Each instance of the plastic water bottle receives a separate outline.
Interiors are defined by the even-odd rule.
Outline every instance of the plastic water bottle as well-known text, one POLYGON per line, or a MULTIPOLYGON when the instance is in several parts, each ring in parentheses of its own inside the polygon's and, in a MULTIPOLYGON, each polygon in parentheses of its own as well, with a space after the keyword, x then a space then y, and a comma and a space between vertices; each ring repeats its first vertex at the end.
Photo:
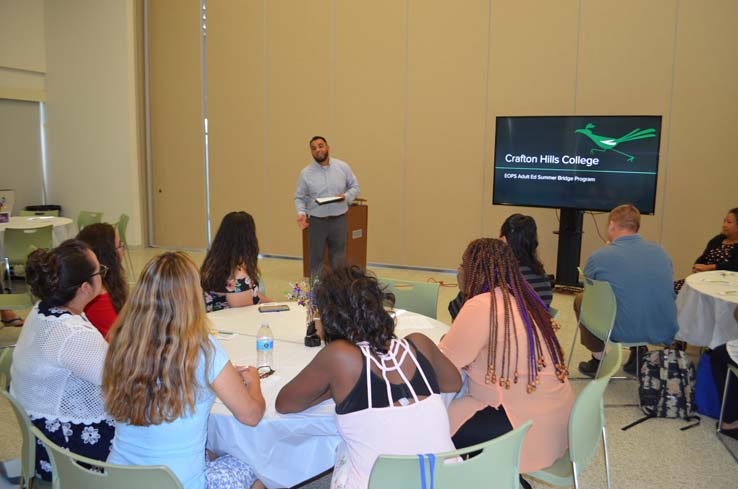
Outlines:
POLYGON ((257 368, 266 366, 271 367, 273 360, 273 352, 274 340, 272 331, 268 322, 263 322, 258 332, 256 342, 257 356, 257 360, 256 364, 257 368))

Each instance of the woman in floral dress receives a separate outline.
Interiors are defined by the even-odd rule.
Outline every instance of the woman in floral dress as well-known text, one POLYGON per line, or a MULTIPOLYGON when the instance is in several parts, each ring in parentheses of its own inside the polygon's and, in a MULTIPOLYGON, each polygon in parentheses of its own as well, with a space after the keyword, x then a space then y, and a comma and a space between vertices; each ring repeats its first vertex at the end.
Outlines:
POLYGON ((271 302, 259 289, 259 272, 257 264, 259 249, 254 220, 250 214, 241 211, 228 213, 223 219, 201 268, 201 285, 204 292, 206 311, 210 312, 232 307, 239 307, 251 305, 261 302, 271 302))
MULTIPOLYGON (((56 444, 73 452, 97 460, 107 460, 116 425, 105 413, 101 388, 103 367, 108 345, 102 335, 87 319, 83 312, 85 306, 100 293, 102 278, 108 269, 100 265, 95 255, 84 242, 69 239, 52 251, 36 250, 30 255, 26 267, 27 280, 34 295, 40 299, 28 316, 15 348, 11 370, 11 392, 25 409, 34 425, 56 444)), ((51 480, 51 467, 45 448, 36 444, 36 471, 45 480, 51 480)))

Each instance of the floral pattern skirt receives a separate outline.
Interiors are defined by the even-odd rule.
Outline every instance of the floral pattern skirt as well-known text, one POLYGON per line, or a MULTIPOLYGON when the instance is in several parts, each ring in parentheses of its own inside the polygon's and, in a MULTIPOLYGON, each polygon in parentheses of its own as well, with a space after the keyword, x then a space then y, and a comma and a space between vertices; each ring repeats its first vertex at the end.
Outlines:
POLYGON ((348 450, 344 442, 341 442, 336 449, 336 460, 331 481, 331 489, 344 489, 347 485, 350 474, 350 469, 348 457, 348 450))
POLYGON ((247 464, 230 455, 225 455, 213 460, 206 460, 206 489, 250 489, 257 479, 256 475, 252 468, 247 464))
MULTIPOLYGON (((111 448, 111 444, 115 433, 115 421, 107 420, 91 424, 64 422, 57 419, 37 418, 30 421, 50 440, 57 445, 72 452, 95 460, 106 461, 111 448)), ((36 454, 36 474, 44 480, 51 481, 52 469, 48 454, 41 442, 37 439, 36 454)))

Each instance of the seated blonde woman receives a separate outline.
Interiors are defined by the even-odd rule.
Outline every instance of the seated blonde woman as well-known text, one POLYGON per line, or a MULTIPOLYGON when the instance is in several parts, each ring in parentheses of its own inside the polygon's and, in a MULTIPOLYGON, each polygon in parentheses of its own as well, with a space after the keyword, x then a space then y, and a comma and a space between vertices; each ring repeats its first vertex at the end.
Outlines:
POLYGON ((469 244, 462 258, 462 267, 465 275, 464 292, 468 299, 439 347, 458 369, 468 373, 468 394, 452 402, 449 409, 454 444, 460 449, 500 436, 530 419, 534 423, 524 439, 519 470, 523 473, 548 467, 566 452, 568 419, 575 398, 568 380, 563 352, 554 331, 551 318, 541 300, 525 282, 516 258, 508 245, 497 239, 478 239, 469 244))
POLYGON ((126 307, 122 311, 110 334, 110 342, 103 379, 103 391, 107 410, 117 421, 117 429, 108 462, 130 465, 165 465, 173 471, 186 489, 199 489, 221 487, 235 488, 262 487, 251 468, 233 457, 227 456, 206 463, 205 452, 208 414, 217 395, 240 422, 254 427, 263 416, 265 404, 256 367, 235 368, 217 340, 209 335, 209 326, 202 299, 198 270, 190 258, 182 253, 165 253, 154 258, 146 265, 126 307))

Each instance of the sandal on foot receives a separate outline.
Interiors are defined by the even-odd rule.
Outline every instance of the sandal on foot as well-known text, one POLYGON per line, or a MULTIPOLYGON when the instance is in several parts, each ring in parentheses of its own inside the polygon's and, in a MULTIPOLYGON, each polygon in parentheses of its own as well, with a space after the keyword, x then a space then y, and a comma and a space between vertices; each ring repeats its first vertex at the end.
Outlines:
POLYGON ((4 325, 16 327, 21 327, 25 324, 23 319, 19 317, 14 317, 16 318, 6 320, 4 319, 0 320, 4 325))

